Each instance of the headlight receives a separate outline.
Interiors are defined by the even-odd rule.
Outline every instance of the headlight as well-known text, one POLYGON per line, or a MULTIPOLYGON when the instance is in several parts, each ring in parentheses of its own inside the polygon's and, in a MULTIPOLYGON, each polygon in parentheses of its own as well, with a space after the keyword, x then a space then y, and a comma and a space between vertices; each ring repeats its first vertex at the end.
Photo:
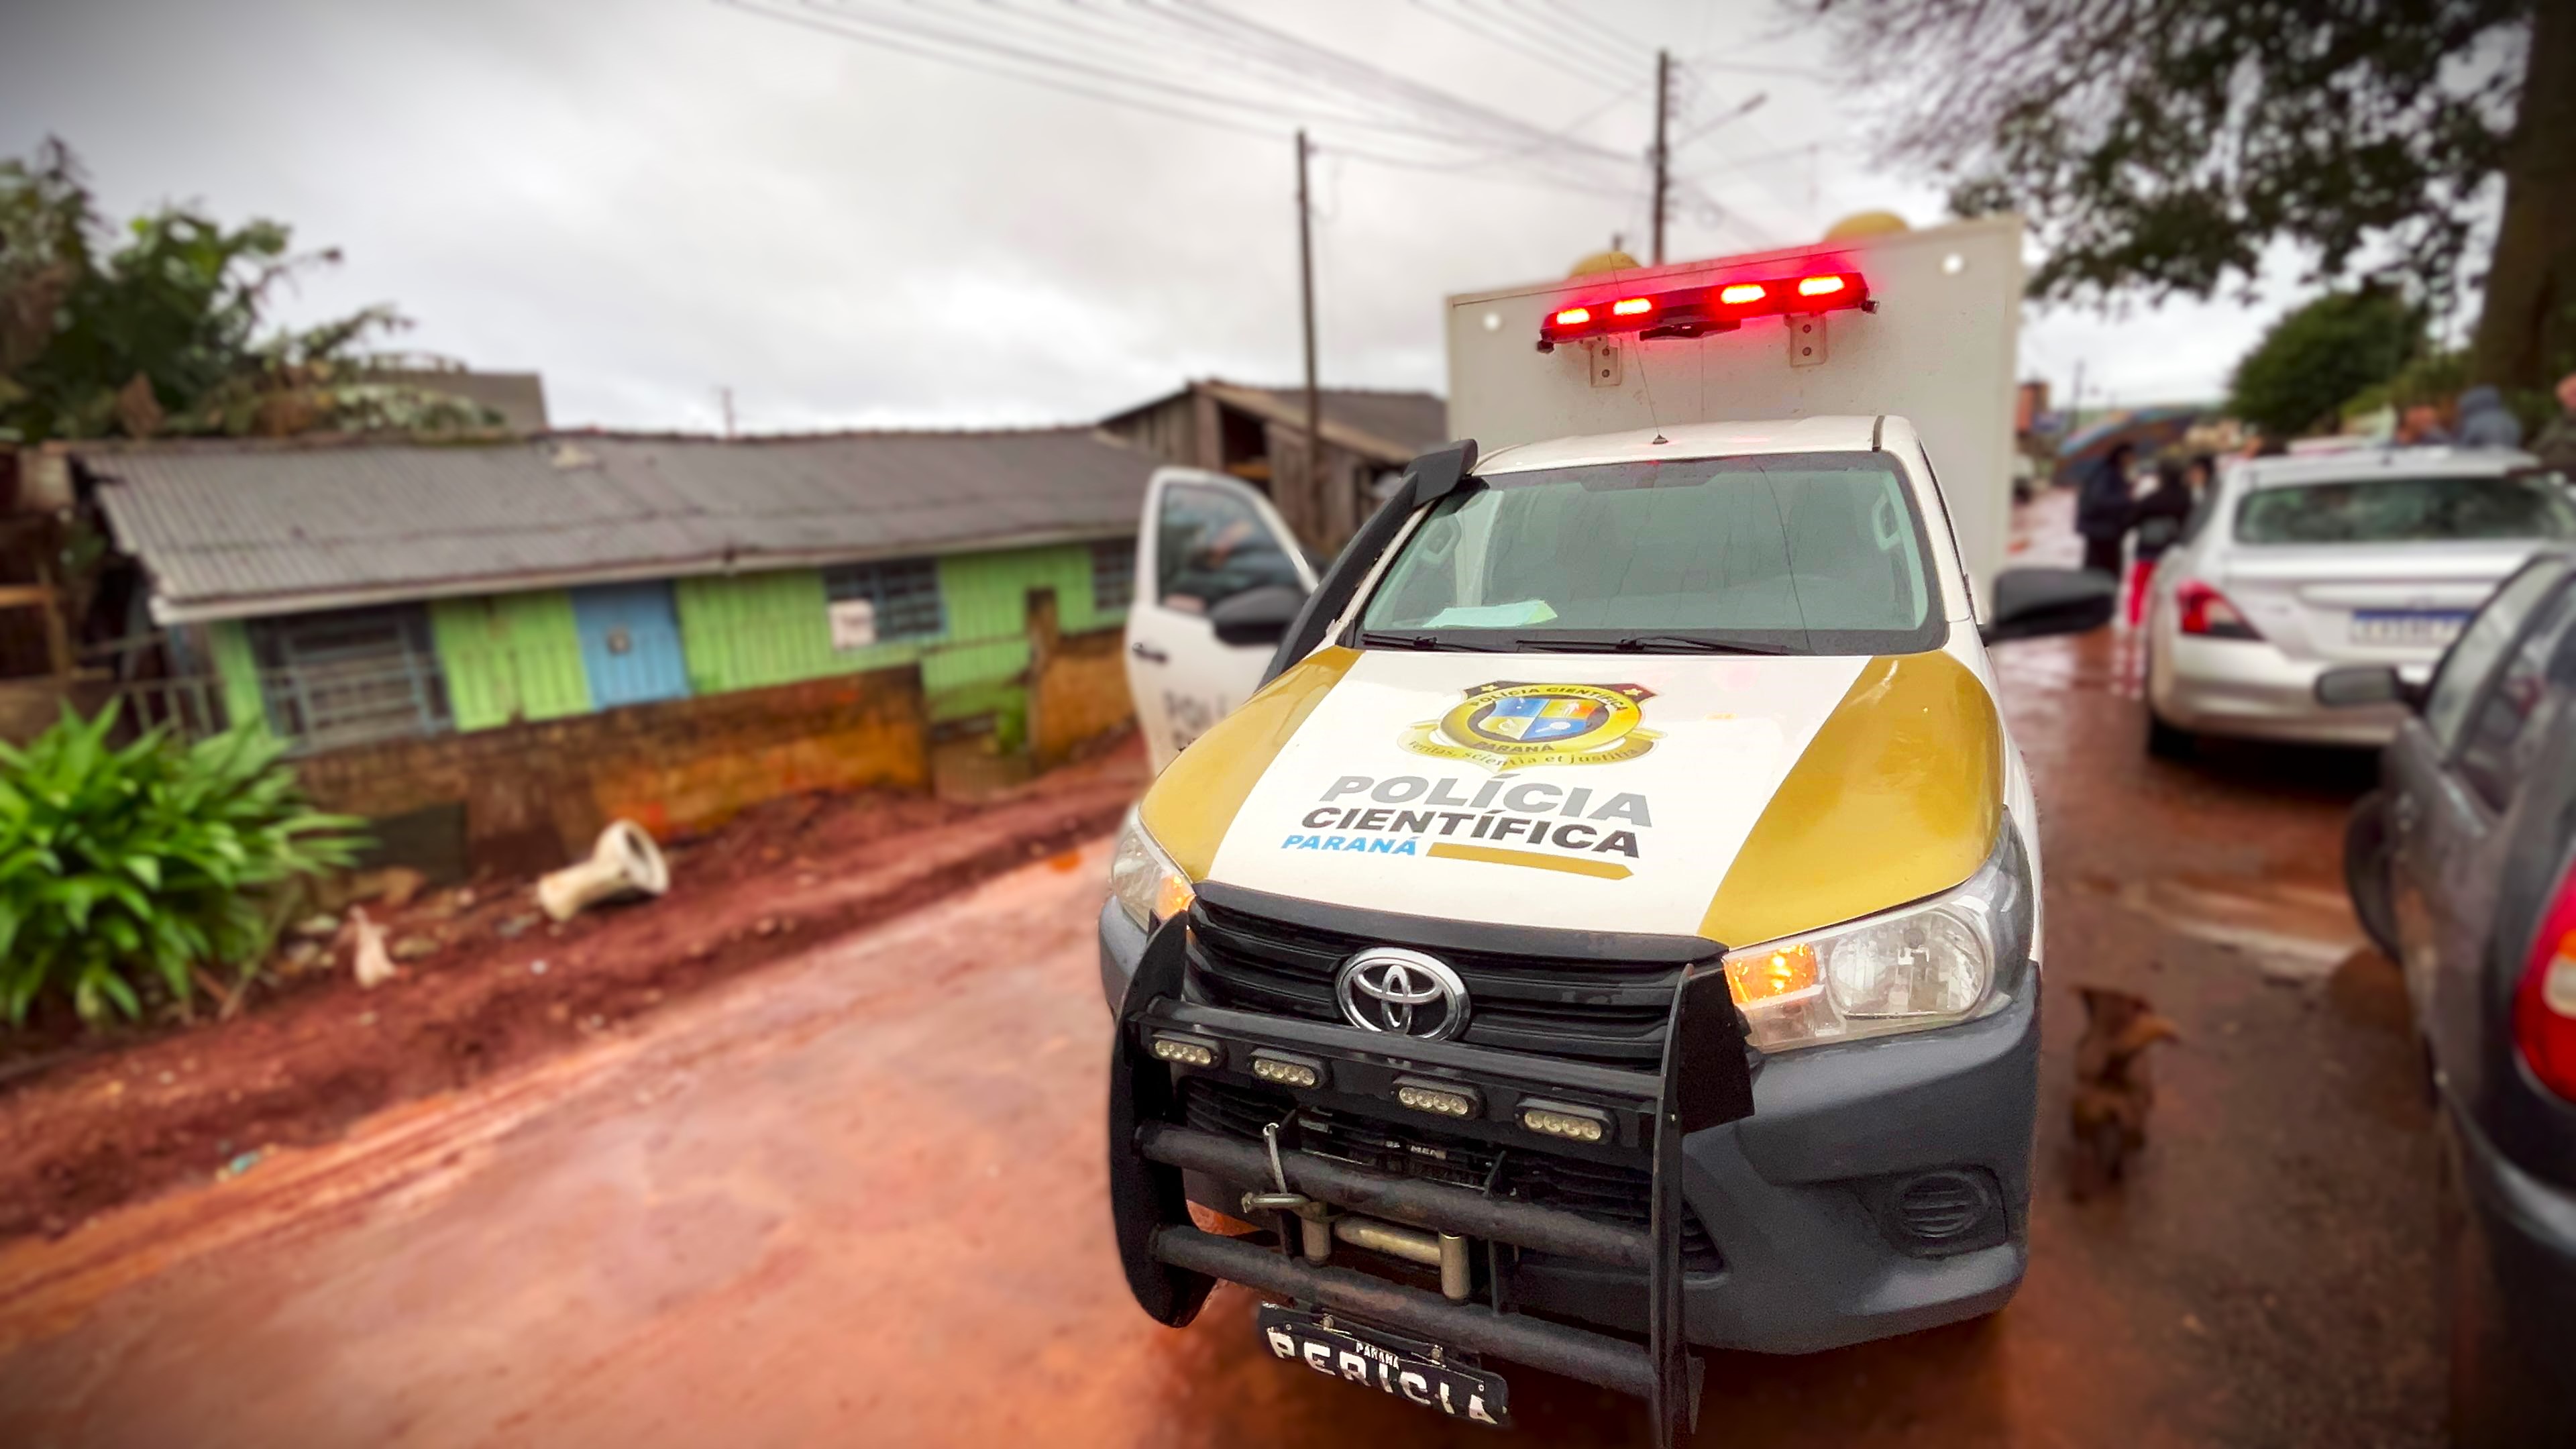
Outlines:
POLYGON ((2006 816, 1995 853, 1968 882, 1927 901, 1821 931, 1730 952, 1723 958, 1732 994, 1745 1016, 1753 1046, 1770 1051, 1946 1026, 1984 1014, 2009 997, 2032 954, 2033 896, 2018 832, 2006 816))
POLYGON ((1168 858, 1143 827, 1135 811, 1131 810, 1120 833, 1110 865, 1110 892, 1130 919, 1145 930, 1187 909, 1195 893, 1189 880, 1168 858))

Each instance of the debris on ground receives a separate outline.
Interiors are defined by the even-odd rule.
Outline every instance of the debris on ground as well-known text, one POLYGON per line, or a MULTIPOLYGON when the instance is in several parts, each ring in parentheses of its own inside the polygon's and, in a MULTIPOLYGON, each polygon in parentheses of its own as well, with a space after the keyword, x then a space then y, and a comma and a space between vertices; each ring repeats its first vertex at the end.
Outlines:
POLYGON ((372 990, 393 980, 398 971, 386 947, 385 928, 371 920, 362 908, 352 908, 350 918, 355 934, 355 950, 353 956, 353 976, 362 989, 372 990))
POLYGON ((622 819, 613 821, 598 838, 590 858, 542 877, 536 892, 543 911, 560 923, 596 905, 617 901, 661 897, 671 886, 668 862, 650 835, 634 822, 622 819))

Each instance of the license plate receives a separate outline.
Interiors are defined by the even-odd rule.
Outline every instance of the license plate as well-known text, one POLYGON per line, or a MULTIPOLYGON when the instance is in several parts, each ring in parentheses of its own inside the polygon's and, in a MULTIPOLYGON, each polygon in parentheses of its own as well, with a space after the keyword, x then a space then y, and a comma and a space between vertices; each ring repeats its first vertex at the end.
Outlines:
POLYGON ((2355 643, 2440 646, 2449 644, 2458 636, 2471 616, 2468 611, 2447 611, 2359 610, 2352 614, 2349 637, 2355 643))
POLYGON ((1447 1361, 1447 1355, 1433 1346, 1370 1328, 1358 1333, 1343 1321, 1266 1302, 1257 1309, 1257 1328, 1264 1343, 1277 1358, 1299 1363, 1318 1373, 1384 1392, 1457 1418, 1499 1427, 1509 1425, 1506 1384, 1499 1375, 1447 1361))

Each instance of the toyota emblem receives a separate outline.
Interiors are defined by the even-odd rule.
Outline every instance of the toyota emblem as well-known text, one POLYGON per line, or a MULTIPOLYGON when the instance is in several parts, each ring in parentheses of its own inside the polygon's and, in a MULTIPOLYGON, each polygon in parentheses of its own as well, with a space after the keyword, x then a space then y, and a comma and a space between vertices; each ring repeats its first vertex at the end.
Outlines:
POLYGON ((1381 946, 1357 953, 1341 965, 1336 980, 1336 995, 1346 1020, 1365 1030, 1428 1040, 1441 1040, 1456 1037, 1468 1022, 1469 1002, 1462 980, 1447 964, 1420 952, 1381 946))

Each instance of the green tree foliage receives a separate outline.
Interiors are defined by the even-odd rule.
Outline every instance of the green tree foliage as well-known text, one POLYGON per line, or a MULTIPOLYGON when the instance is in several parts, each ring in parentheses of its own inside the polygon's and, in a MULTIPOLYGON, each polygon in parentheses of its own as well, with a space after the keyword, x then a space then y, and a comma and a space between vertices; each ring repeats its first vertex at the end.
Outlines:
POLYGON ((291 881, 350 864, 360 841, 347 832, 361 822, 311 810, 281 758, 284 746, 255 723, 185 746, 158 729, 119 749, 107 743, 117 716, 113 706, 87 723, 69 714, 23 751, 0 744, 0 1008, 14 1026, 48 995, 68 1000, 86 1021, 139 1016, 151 995, 184 1005, 191 1000, 199 967, 251 969, 273 943, 275 893, 291 881))
POLYGON ((262 330, 275 288, 300 272, 338 261, 336 252, 296 253, 287 227, 259 219, 232 229, 191 208, 171 207, 132 221, 119 234, 104 222, 75 159, 59 141, 47 141, 31 159, 0 160, 0 430, 14 430, 23 441, 157 433, 281 435, 317 429, 484 427, 499 424, 498 416, 464 399, 385 382, 373 373, 366 345, 406 325, 392 310, 377 306, 304 331, 262 330))
POLYGON ((2458 295, 2497 176, 2505 179, 2502 223, 2488 264, 2475 367, 2487 381, 2535 386, 2551 361, 2576 358, 2576 5, 2559 0, 1788 0, 1834 25, 1839 54, 1887 100, 1886 150, 1952 184, 1952 204, 1966 215, 2011 208, 2027 214, 2048 256, 2031 277, 2035 297, 2209 296, 2231 281, 2249 290, 2265 248, 2287 241, 2315 260, 2314 281, 2375 279, 2440 304, 2458 295))
POLYGON ((2422 314, 2387 289, 2367 288, 2326 294, 2283 316, 2237 365, 2230 384, 2229 412, 2271 437, 2293 437, 2336 422, 2345 403, 2359 393, 2395 379, 2419 353, 2425 331, 2422 314))

